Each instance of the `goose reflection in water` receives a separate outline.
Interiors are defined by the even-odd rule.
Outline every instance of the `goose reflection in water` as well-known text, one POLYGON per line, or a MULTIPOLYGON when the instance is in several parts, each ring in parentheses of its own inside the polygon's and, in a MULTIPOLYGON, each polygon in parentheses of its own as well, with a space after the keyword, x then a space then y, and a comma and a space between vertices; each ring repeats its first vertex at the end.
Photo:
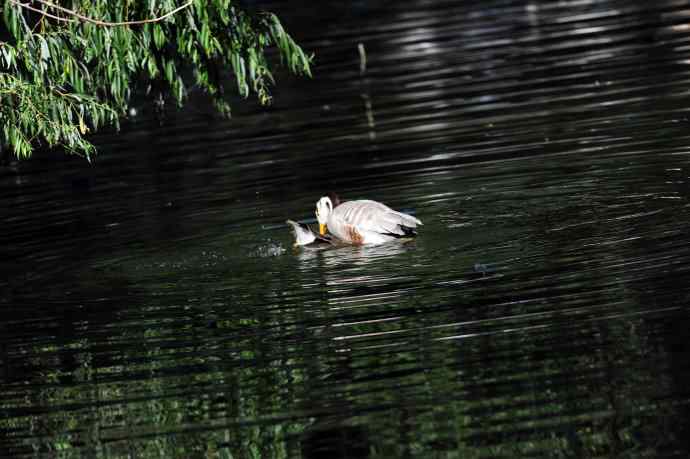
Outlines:
POLYGON ((300 250, 296 255, 301 261, 318 260, 325 265, 324 267, 347 269, 348 266, 359 267, 369 263, 375 263, 380 260, 402 254, 415 248, 415 239, 400 239, 387 244, 377 245, 356 245, 344 244, 338 241, 330 243, 324 243, 317 241, 309 245, 299 247, 306 250, 300 250))

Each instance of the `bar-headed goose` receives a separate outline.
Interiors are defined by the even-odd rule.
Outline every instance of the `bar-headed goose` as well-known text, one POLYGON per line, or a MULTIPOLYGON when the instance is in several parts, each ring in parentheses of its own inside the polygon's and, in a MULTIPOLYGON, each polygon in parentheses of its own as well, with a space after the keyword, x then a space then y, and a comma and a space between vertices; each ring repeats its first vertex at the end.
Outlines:
POLYGON ((299 223, 291 220, 286 220, 286 223, 291 226, 295 239, 294 247, 303 247, 311 249, 318 249, 331 247, 335 245, 334 238, 329 235, 323 235, 315 234, 308 225, 299 223))
POLYGON ((319 223, 319 233, 324 236, 327 230, 340 240, 352 244, 381 244, 398 238, 416 235, 416 227, 423 224, 420 220, 414 217, 394 210, 379 202, 371 200, 359 200, 340 202, 335 194, 320 198, 316 205, 316 216, 319 223))

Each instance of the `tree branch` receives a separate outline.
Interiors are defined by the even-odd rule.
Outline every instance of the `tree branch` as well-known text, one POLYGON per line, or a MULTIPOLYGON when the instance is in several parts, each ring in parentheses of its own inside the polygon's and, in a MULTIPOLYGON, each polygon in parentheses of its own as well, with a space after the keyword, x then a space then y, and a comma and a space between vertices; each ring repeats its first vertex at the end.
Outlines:
POLYGON ((11 3, 18 6, 38 13, 42 15, 59 21, 68 22, 74 22, 75 19, 68 18, 64 18, 57 16, 51 14, 43 10, 36 8, 32 6, 27 3, 21 3, 16 0, 10 0, 11 3))
POLYGON ((22 3, 18 0, 10 0, 11 3, 19 7, 33 11, 50 18, 65 22, 74 22, 77 20, 107 27, 113 27, 131 25, 138 25, 159 22, 192 5, 193 0, 191 0, 179 7, 161 16, 143 20, 115 22, 104 21, 85 16, 75 11, 52 3, 45 0, 35 0, 36 2, 48 7, 67 14, 73 18, 65 18, 53 15, 41 9, 32 6, 28 3, 22 3))

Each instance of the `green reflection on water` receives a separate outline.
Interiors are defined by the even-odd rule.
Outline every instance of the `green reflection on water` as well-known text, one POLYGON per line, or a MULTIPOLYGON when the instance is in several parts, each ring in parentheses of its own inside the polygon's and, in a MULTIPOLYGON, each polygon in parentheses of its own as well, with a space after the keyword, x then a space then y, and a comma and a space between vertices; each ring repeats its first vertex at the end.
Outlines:
MULTIPOLYGON (((672 424, 683 405, 664 397, 674 389, 667 375, 668 356, 657 340, 664 328, 652 319, 638 316, 598 320, 580 297, 551 294, 548 300, 537 296, 502 305, 480 306, 490 291, 497 296, 505 277, 466 273, 463 293, 407 273, 415 283, 389 277, 386 284, 374 269, 349 285, 312 271, 275 277, 251 262, 239 278, 225 278, 223 273, 197 269, 194 274, 218 283, 215 288, 187 285, 183 295, 163 282, 172 272, 158 273, 161 283, 147 281, 157 291, 136 293, 137 301, 118 311, 112 324, 75 320, 70 325, 81 332, 81 339, 42 338, 40 344, 19 346, 11 352, 15 359, 24 354, 32 373, 23 384, 14 386, 2 405, 9 413, 0 422, 13 449, 31 454, 54 453, 61 457, 239 457, 314 457, 321 438, 330 439, 326 447, 378 457, 512 457, 534 455, 572 457, 660 455, 676 441, 672 424), (296 287, 303 275, 317 286, 296 287), (244 277, 264 280, 246 285, 244 277)), ((596 297, 610 306, 614 297, 625 302, 625 290, 602 290, 596 297)), ((279 263, 300 263, 299 258, 288 254, 279 263)), ((382 263, 397 263, 406 253, 402 252, 382 263)))

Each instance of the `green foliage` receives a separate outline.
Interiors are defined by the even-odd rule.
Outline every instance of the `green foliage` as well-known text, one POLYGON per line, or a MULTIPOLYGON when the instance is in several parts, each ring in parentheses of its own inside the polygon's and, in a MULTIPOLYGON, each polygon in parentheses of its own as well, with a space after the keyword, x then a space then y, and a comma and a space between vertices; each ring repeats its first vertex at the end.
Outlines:
POLYGON ((277 17, 269 13, 249 13, 240 9, 230 0, 194 0, 184 3, 167 0, 112 0, 55 2, 37 1, 26 4, 42 12, 21 7, 16 0, 5 0, 1 7, 5 30, 0 27, 0 36, 7 35, 9 39, 0 43, 0 122, 2 126, 0 146, 10 147, 19 158, 29 157, 35 145, 62 146, 69 151, 90 157, 95 151, 93 145, 83 136, 105 124, 117 124, 119 118, 126 114, 129 101, 137 85, 169 95, 179 106, 183 103, 190 88, 197 87, 208 93, 221 113, 229 116, 230 108, 225 97, 227 86, 235 86, 244 98, 254 93, 262 105, 271 103, 270 87, 274 82, 267 54, 268 48, 277 47, 281 59, 294 74, 310 75, 310 59, 285 31, 277 17))

